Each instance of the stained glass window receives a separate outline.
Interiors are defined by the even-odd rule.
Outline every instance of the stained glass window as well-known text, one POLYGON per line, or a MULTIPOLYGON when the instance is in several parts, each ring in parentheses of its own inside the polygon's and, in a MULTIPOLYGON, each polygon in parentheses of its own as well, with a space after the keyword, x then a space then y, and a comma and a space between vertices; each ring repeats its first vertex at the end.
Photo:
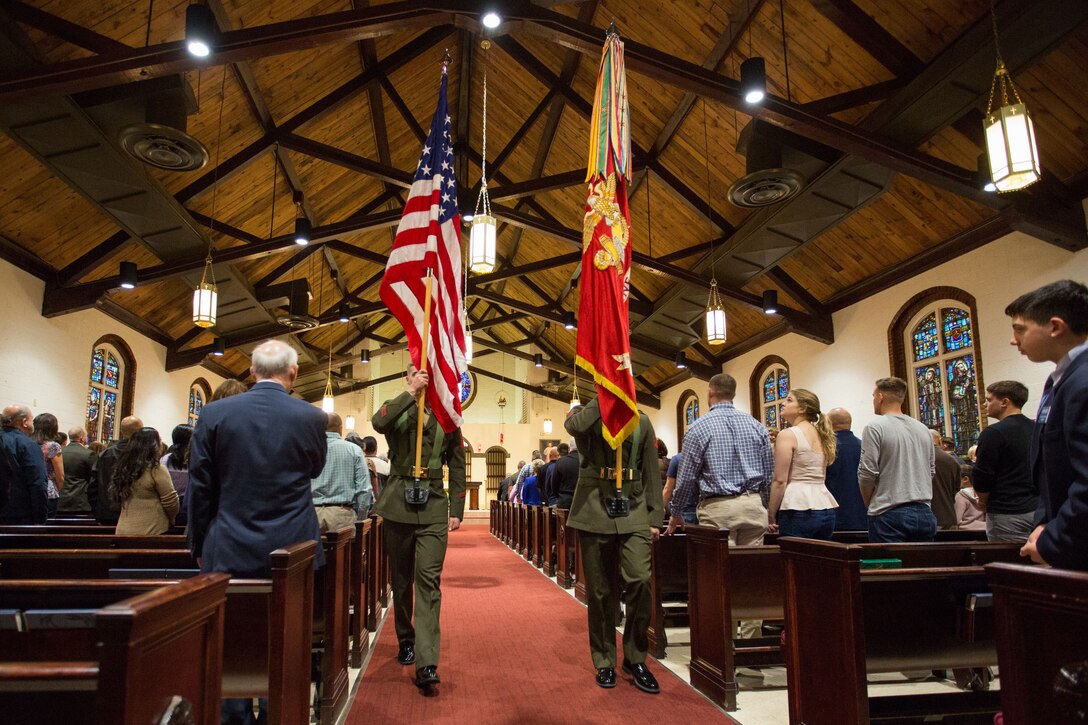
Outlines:
POLYGON ((915 362, 925 360, 938 355, 938 339, 936 313, 931 313, 916 326, 912 334, 913 346, 913 358, 915 362))
POLYGON ((129 359, 110 343, 101 340, 92 351, 88 388, 86 427, 89 441, 111 442, 117 438, 119 420, 122 416, 122 404, 126 386, 126 375, 129 371, 129 359))
POLYGON ((908 324, 904 342, 911 346, 911 384, 913 395, 913 407, 919 420, 926 426, 954 439, 956 453, 966 455, 967 449, 977 441, 980 423, 975 347, 977 339, 969 309, 944 301, 919 312, 913 327, 908 324))
POLYGON ((201 413, 204 402, 204 391, 197 383, 190 387, 189 399, 188 420, 188 425, 196 425, 201 413))
POLYGON ((693 399, 685 406, 685 421, 688 426, 691 426, 699 417, 699 404, 697 399, 693 399))
POLYGON ((919 412, 919 418, 927 427, 940 431, 943 436, 945 429, 944 402, 940 366, 936 364, 917 367, 915 371, 919 412))
POLYGON ((119 387, 118 383, 120 371, 117 359, 113 354, 108 354, 105 369, 105 386, 116 389, 119 387))
POLYGON ((778 399, 784 399, 788 395, 790 387, 789 375, 789 371, 783 368, 778 370, 777 374, 778 378, 778 399))
POLYGON ((763 393, 764 403, 773 403, 777 398, 775 372, 772 370, 766 377, 763 383, 763 393))
POLYGON ((948 353, 972 346, 971 324, 969 314, 966 310, 958 308, 945 308, 941 310, 942 322, 942 332, 945 349, 948 353))
POLYGON ((464 405, 471 396, 472 392, 472 380, 468 372, 466 371, 461 374, 459 382, 459 398, 462 405, 464 405))
POLYGON ((969 354, 946 361, 947 381, 950 413, 951 435, 955 442, 957 451, 965 451, 977 441, 979 430, 979 414, 974 355, 969 354))
POLYGON ((773 362, 765 368, 755 371, 761 376, 755 379, 760 381, 762 400, 753 412, 765 425, 771 428, 780 429, 789 425, 782 419, 781 412, 782 404, 789 393, 791 382, 789 368, 780 362, 773 362), (763 409, 761 414, 758 409, 763 409))
POLYGON ((103 374, 105 355, 103 350, 100 349, 95 351, 92 357, 91 377, 91 381, 95 383, 101 383, 103 378, 103 374))
POLYGON ((108 390, 103 397, 102 428, 102 436, 101 440, 108 443, 113 441, 114 436, 117 408, 117 394, 108 390))

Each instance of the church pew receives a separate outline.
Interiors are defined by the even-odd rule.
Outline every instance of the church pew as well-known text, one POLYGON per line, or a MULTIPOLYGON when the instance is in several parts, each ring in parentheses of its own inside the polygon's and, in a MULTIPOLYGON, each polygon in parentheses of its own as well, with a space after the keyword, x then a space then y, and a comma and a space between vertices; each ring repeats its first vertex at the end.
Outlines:
POLYGON ((544 556, 544 546, 545 530, 549 513, 549 509, 546 505, 542 504, 534 507, 533 530, 533 555, 531 559, 531 563, 538 568, 542 568, 544 556))
POLYGON ((564 588, 570 588, 574 586, 574 561, 575 543, 577 538, 575 530, 567 526, 567 518, 570 510, 557 508, 553 510, 556 518, 556 545, 557 549, 556 568, 557 583, 564 588))
POLYGON ((537 519, 541 507, 538 505, 525 505, 525 521, 524 525, 525 535, 523 539, 523 546, 522 553, 525 559, 533 564, 539 548, 537 541, 539 531, 539 526, 537 519))
POLYGON ((512 504, 512 514, 513 522, 510 545, 515 553, 520 553, 522 546, 522 534, 524 506, 520 503, 512 504))
POLYGON ((221 672, 223 656, 224 600, 229 578, 224 574, 209 574, 170 586, 156 585, 145 591, 120 589, 111 581, 109 592, 77 582, 36 582, 26 588, 12 582, 0 583, 0 608, 18 610, 77 607, 91 613, 83 616, 70 612, 68 619, 79 620, 80 629, 51 629, 64 615, 23 612, 23 631, 0 630, 0 712, 6 725, 76 725, 89 722, 98 725, 142 725, 165 722, 165 713, 188 708, 192 717, 184 722, 214 725, 219 722, 221 672))
POLYGON ((327 531, 321 538, 326 564, 315 572, 312 639, 315 652, 320 661, 315 697, 319 725, 333 725, 347 705, 348 693, 349 607, 351 586, 351 544, 355 536, 355 525, 327 531))
POLYGON ((497 534, 499 503, 497 500, 491 500, 489 508, 489 533, 494 536, 497 534))
MULTIPOLYGON (((270 724, 287 725, 308 721, 308 688, 298 688, 297 683, 310 681, 312 628, 302 624, 313 621, 314 559, 316 542, 303 542, 272 552, 270 579, 233 579, 228 589, 223 644, 223 678, 222 697, 269 697, 270 724), (268 633, 266 637, 253 636, 263 631, 268 633)), ((145 578, 158 573, 163 576, 187 576, 196 564, 185 550, 134 550, 114 549, 54 550, 0 550, 0 586, 7 580, 71 580, 110 579, 112 570, 133 570, 133 577, 140 577, 147 589, 159 586, 164 582, 145 578)))
POLYGON ((665 600, 680 599, 686 603, 688 599, 687 537, 683 532, 668 536, 661 536, 651 547, 651 596, 652 606, 650 623, 648 627, 649 655, 659 659, 665 657, 667 644, 665 600))
MULTIPOLYGON (((75 525, 67 526, 39 525, 0 525, 0 534, 39 535, 115 535, 115 525, 97 525, 92 522, 90 525, 81 526, 75 525)), ((166 535, 184 535, 185 527, 172 527, 166 531, 166 535)))
POLYGON ((1001 676, 1001 701, 1005 725, 1076 722, 1075 711, 1084 709, 1083 684, 1079 689, 1069 682, 1070 673, 1083 672, 1088 658, 1088 573, 1000 563, 986 566, 985 570, 993 592, 998 658, 1001 676))
POLYGON ((350 617, 350 625, 351 649, 349 655, 350 667, 360 668, 369 647, 369 636, 370 630, 367 624, 367 611, 368 579, 371 575, 369 560, 373 524, 370 519, 355 522, 355 536, 351 544, 350 617))
MULTIPOLYGON (((686 546, 681 554, 676 546, 661 551, 661 560, 668 553, 686 560, 688 607, 691 647, 691 682, 693 687, 727 710, 736 710, 737 683, 735 677, 735 666, 752 666, 782 663, 778 642, 764 639, 734 640, 736 620, 782 619, 784 610, 784 582, 778 546, 729 546, 729 532, 712 527, 689 525, 684 527, 686 546)), ((670 579, 674 595, 678 586, 673 574, 670 579)), ((657 566, 668 567, 675 566, 672 561, 663 561, 657 566)))
POLYGON ((985 717, 1000 709, 997 692, 973 692, 869 698, 866 673, 957 668, 979 668, 997 665, 996 643, 993 636, 992 608, 969 608, 969 603, 990 591, 982 566, 989 563, 1018 560, 1019 545, 977 542, 851 545, 785 537, 779 540, 786 582, 786 647, 790 723, 867 723, 873 720, 948 715, 985 717), (902 568, 862 569, 862 560, 885 560, 898 559, 902 568))
POLYGON ((545 575, 550 577, 555 575, 556 571, 556 516, 554 507, 549 506, 544 508, 544 535, 542 553, 542 569, 545 575))
POLYGON ((189 545, 184 535, 127 536, 104 533, 94 534, 62 534, 16 533, 12 534, 0 533, 0 549, 165 549, 184 549, 189 545))

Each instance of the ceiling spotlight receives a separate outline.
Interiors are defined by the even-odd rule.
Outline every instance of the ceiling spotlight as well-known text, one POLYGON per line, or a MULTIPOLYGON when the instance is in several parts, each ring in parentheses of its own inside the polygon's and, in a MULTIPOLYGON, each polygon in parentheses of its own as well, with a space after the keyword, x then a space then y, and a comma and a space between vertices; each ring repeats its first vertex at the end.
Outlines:
POLYGON ((762 292, 762 305, 764 313, 770 315, 778 313, 778 297, 777 290, 769 289, 762 292))
POLYGON ((214 17, 211 11, 205 4, 190 4, 186 10, 185 33, 186 47, 191 55, 202 58, 210 55, 216 30, 216 25, 214 17))
POLYGON ((680 351, 676 354, 675 361, 675 367, 678 369, 687 369, 686 358, 686 354, 684 351, 680 351))
POLYGON ((304 216, 296 217, 294 240, 297 245, 304 246, 310 244, 311 225, 308 219, 304 216))
POLYGON ((223 356, 225 353, 225 342, 222 337, 217 337, 214 339, 212 355, 217 356, 223 356))
POLYGON ((501 18, 497 13, 492 11, 484 14, 481 19, 482 24, 489 29, 497 28, 502 22, 501 18))
POLYGON ((533 355, 533 362, 535 367, 539 368, 543 367, 543 363, 542 354, 538 353, 533 355))
POLYGON ((360 362, 363 364, 370 364, 370 349, 362 349, 360 355, 360 362))
POLYGON ((475 216, 472 212, 468 212, 461 216, 462 222, 466 224, 471 223, 475 216))
POLYGON ((568 330, 572 330, 576 328, 576 320, 575 316, 573 312, 565 312, 563 315, 563 322, 564 328, 568 330))
POLYGON ((762 102, 766 94, 766 77, 765 62, 762 57, 750 57, 740 65, 740 85, 741 95, 747 103, 754 104, 762 102))
POLYGON ((342 302, 339 306, 339 322, 350 322, 349 307, 346 302, 342 302))
POLYGON ((130 262, 124 261, 120 263, 119 275, 120 281, 120 287, 124 289, 132 289, 137 285, 138 277, 138 268, 136 262, 130 262))

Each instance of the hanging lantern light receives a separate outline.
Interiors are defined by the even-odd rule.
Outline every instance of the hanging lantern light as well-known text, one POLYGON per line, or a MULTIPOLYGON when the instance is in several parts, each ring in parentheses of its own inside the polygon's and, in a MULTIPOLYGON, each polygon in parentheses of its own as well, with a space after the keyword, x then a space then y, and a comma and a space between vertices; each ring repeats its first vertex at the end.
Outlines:
POLYGON ((543 424, 542 429, 545 434, 551 434, 553 430, 552 418, 548 417, 543 420, 543 424))
POLYGON ((464 355, 466 362, 472 362, 473 358, 473 341, 471 329, 466 329, 465 334, 465 344, 464 355))
POLYGON ((345 423, 346 429, 350 431, 355 429, 356 420, 354 415, 349 415, 345 419, 345 423))
POLYGON ((214 280, 211 255, 209 251, 202 277, 193 294, 193 321, 196 326, 206 328, 215 326, 217 317, 217 287, 214 280))
POLYGON ((726 343, 726 327, 727 323, 726 314, 718 292, 716 279, 712 279, 710 292, 706 312, 706 331, 708 344, 719 345, 726 343))
POLYGON ((991 4, 991 13, 997 58, 997 64, 984 120, 984 131, 992 181, 998 192, 1007 192, 1022 189, 1039 180, 1041 171, 1032 118, 1020 97, 1001 56, 997 33, 996 16, 991 4), (995 109, 993 104, 1000 88, 1000 107, 995 109))
POLYGON ((581 404, 579 397, 577 382, 577 364, 574 365, 574 377, 572 397, 570 407, 572 410, 576 407, 580 406, 581 404))
MULTIPOLYGON (((497 223, 491 212, 488 194, 486 171, 487 138, 487 55, 485 51, 484 55, 482 125, 481 172, 481 189, 470 226, 469 253, 469 268, 473 273, 484 274, 492 272, 495 266, 496 254, 497 223)), ((481 47, 486 51, 490 46, 490 41, 482 40, 481 47)))
POLYGON ((327 413, 334 413, 334 397, 331 378, 331 372, 327 378, 327 385, 322 400, 322 410, 327 413))

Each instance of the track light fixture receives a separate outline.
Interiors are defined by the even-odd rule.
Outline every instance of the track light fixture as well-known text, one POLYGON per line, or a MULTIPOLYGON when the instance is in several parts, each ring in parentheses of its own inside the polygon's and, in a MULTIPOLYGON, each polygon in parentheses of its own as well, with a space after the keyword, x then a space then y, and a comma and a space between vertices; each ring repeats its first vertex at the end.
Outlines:
POLYGON ((762 305, 764 313, 770 315, 778 313, 778 295, 777 290, 769 289, 762 292, 762 305))
POLYGON ((533 359, 534 367, 539 368, 543 367, 543 361, 542 354, 537 353, 533 355, 533 359))
POLYGON ((370 364, 370 353, 369 349, 363 349, 360 354, 360 362, 363 364, 370 364))
POLYGON ((576 319, 574 313, 568 311, 563 314, 563 324, 564 328, 568 330, 572 330, 576 328, 576 319))
POLYGON ((213 344, 213 349, 212 354, 215 356, 220 357, 225 354, 225 341, 220 337, 215 337, 213 344))
POLYGON ((350 321, 349 308, 348 304, 345 302, 341 302, 339 306, 339 321, 346 323, 350 321))
POLYGON ((766 75, 765 62, 762 57, 750 57, 740 65, 740 83, 741 95, 748 104, 758 104, 764 100, 766 93, 766 75))
POLYGON ((137 285, 138 279, 138 265, 134 262, 122 261, 119 270, 120 287, 124 289, 133 289, 137 285))
POLYGON ((491 11, 484 14, 481 19, 481 23, 488 29, 495 29, 502 23, 502 19, 500 15, 493 11, 491 11))
POLYGON ((686 359, 686 354, 683 350, 676 353, 675 362, 675 367, 682 370, 687 368, 686 359))
POLYGON ((311 240, 311 224, 303 209, 303 197, 301 192, 296 192, 293 199, 296 206, 296 214, 294 238, 295 243, 300 246, 304 246, 309 244, 311 240))
POLYGON ((186 10, 185 29, 185 37, 187 50, 193 56, 203 58, 208 57, 212 50, 217 29, 215 20, 211 10, 205 5, 197 3, 189 5, 186 10))

